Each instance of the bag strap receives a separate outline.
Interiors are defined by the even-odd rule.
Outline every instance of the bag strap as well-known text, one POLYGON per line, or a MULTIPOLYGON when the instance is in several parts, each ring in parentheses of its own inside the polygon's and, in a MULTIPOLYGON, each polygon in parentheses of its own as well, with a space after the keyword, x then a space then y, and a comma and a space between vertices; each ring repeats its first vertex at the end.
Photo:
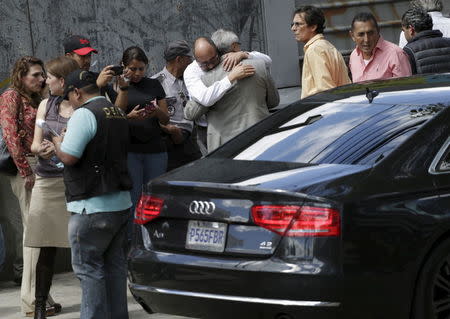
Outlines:
POLYGON ((53 115, 58 116, 59 114, 60 106, 62 103, 62 97, 50 95, 47 99, 47 101, 45 107, 46 108, 45 111, 44 119, 47 120, 47 118, 49 115, 50 111, 52 111, 53 115))

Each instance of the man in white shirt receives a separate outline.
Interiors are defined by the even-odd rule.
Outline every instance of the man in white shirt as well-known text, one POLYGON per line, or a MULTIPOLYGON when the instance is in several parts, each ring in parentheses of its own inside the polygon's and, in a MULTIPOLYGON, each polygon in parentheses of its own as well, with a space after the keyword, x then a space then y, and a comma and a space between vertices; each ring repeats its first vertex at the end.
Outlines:
MULTIPOLYGON (((224 69, 231 72, 221 80, 214 83, 210 86, 206 87, 201 80, 201 76, 213 68, 220 63, 220 56, 213 52, 205 52, 201 49, 193 53, 196 58, 186 69, 183 77, 191 99, 204 106, 208 107, 216 103, 233 85, 238 80, 250 76, 254 74, 254 68, 250 65, 238 64, 242 60, 248 58, 262 59, 266 64, 270 66, 272 59, 268 56, 256 51, 249 52, 241 51, 230 51, 224 54, 224 69)), ((233 46, 234 50, 240 50, 240 45, 238 46, 233 46)))
MULTIPOLYGON (((270 57, 262 53, 255 51, 249 52, 241 51, 239 39, 235 33, 220 29, 213 33, 213 42, 215 46, 220 45, 222 53, 216 56, 216 51, 212 51, 207 47, 205 52, 200 46, 194 54, 199 56, 186 68, 183 76, 185 84, 190 95, 190 99, 206 107, 210 107, 222 98, 225 93, 234 86, 237 80, 253 75, 255 71, 252 65, 246 64, 238 64, 244 59, 251 58, 262 59, 265 63, 268 70, 272 62, 270 57), (220 55, 224 58, 223 65, 225 71, 233 70, 227 76, 207 87, 200 77, 220 63, 220 55)), ((204 116, 196 120, 196 136, 199 147, 203 155, 207 154, 206 135, 206 130, 207 126, 206 117, 204 116)))
MULTIPOLYGON (((442 13, 443 5, 441 0, 413 0, 409 3, 413 7, 417 7, 422 8, 428 12, 431 17, 433 21, 433 30, 440 30, 444 37, 450 37, 450 18, 444 17, 442 13)), ((399 45, 402 49, 408 42, 405 37, 403 30, 400 35, 399 41, 399 45)))
MULTIPOLYGON (((208 123, 207 134, 207 147, 209 152, 223 144, 244 130, 270 115, 268 109, 277 106, 279 102, 279 94, 263 60, 259 59, 247 59, 238 65, 250 65, 252 76, 238 81, 229 91, 212 106, 205 107, 192 100, 188 102, 184 110, 184 114, 186 119, 194 120, 206 114, 208 123)), ((220 61, 220 55, 214 43, 208 38, 202 37, 197 39, 194 46, 196 59, 199 65, 210 70, 204 73, 200 80, 208 87, 229 76, 236 67, 230 72, 225 71, 224 65, 224 60, 220 61)))

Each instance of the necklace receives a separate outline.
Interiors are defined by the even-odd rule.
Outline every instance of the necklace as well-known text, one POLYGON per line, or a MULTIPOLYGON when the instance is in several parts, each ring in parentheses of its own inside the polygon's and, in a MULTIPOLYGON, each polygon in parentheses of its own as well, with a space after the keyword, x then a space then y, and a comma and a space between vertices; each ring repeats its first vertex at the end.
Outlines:
POLYGON ((62 111, 60 115, 66 118, 72 117, 70 116, 73 114, 73 110, 65 110, 63 111, 62 111))
POLYGON ((65 108, 61 102, 59 113, 62 117, 68 118, 72 115, 74 110, 73 109, 70 105, 65 105, 65 108))

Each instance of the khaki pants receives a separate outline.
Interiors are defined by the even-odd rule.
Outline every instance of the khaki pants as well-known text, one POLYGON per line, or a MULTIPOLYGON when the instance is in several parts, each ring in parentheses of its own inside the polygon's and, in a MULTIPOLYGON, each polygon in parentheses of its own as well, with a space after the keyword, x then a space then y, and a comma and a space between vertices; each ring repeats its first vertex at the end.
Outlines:
MULTIPOLYGON (((31 312, 34 311, 35 293, 36 266, 39 256, 40 248, 23 247, 23 268, 21 290, 21 308, 23 313, 31 312)), ((12 190, 15 196, 17 197, 21 211, 21 215, 24 232, 25 232, 27 224, 27 217, 29 209, 31 195, 31 191, 25 190, 25 179, 21 177, 18 172, 17 176, 9 177, 12 190)), ((53 305, 55 303, 49 294, 47 301, 48 305, 53 305)), ((34 167, 36 161, 32 158, 29 158, 30 165, 34 167)))

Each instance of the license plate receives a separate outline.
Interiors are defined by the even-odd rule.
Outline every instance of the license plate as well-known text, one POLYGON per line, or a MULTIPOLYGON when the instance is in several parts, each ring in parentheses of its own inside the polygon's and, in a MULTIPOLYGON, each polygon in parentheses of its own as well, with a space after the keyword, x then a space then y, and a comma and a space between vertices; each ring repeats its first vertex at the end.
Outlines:
POLYGON ((186 239, 186 243, 185 248, 190 249, 217 252, 223 252, 225 247, 226 231, 227 225, 224 223, 191 220, 188 224, 186 239))

